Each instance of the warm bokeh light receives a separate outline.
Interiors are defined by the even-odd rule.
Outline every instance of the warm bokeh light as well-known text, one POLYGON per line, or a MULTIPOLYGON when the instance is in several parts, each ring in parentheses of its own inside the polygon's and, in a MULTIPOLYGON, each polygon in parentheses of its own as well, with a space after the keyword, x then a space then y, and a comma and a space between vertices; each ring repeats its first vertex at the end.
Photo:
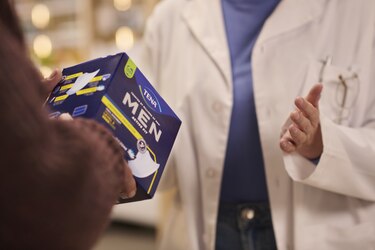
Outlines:
POLYGON ((116 35, 116 44, 119 49, 123 50, 127 50, 133 47, 134 43, 134 34, 132 30, 128 27, 121 27, 117 30, 116 35))
POLYGON ((39 36, 35 37, 33 44, 34 53, 40 58, 46 58, 50 56, 52 52, 52 44, 51 40, 48 36, 44 35, 37 35, 39 36))
POLYGON ((117 10, 122 11, 126 11, 130 8, 132 4, 132 0, 114 0, 114 5, 117 10))
POLYGON ((48 25, 50 21, 50 13, 49 9, 46 5, 42 4, 37 4, 32 8, 31 15, 31 19, 34 26, 40 29, 46 28, 48 25))

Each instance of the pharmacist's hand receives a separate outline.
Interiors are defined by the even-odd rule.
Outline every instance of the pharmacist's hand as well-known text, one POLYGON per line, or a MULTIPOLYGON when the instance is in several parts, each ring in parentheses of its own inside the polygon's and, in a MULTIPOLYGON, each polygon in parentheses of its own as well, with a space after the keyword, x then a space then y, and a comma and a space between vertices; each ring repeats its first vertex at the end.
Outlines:
POLYGON ((124 171, 123 186, 121 191, 120 196, 122 199, 131 198, 135 196, 136 192, 136 183, 131 171, 131 170, 128 165, 128 164, 124 159, 123 163, 124 171))
POLYGON ((62 74, 61 70, 57 69, 53 70, 49 77, 42 79, 42 82, 48 94, 50 93, 61 80, 62 78, 62 74))
POLYGON ((323 88, 322 84, 315 84, 305 98, 297 97, 295 100, 296 109, 291 113, 281 135, 280 143, 280 147, 284 152, 289 153, 296 152, 308 159, 316 159, 322 154, 323 148, 322 137, 320 125, 319 110, 318 105, 321 93, 323 88))

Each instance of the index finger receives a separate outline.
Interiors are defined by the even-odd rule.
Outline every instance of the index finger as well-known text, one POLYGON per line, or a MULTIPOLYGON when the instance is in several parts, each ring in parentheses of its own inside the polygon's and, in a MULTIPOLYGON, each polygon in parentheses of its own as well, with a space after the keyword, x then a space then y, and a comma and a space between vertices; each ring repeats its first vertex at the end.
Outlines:
POLYGON ((305 99, 301 97, 299 97, 295 100, 295 104, 300 111, 309 119, 311 123, 314 127, 318 125, 319 121, 319 110, 312 104, 305 99))
POLYGON ((320 99, 321 93, 323 89, 323 85, 319 83, 320 84, 315 84, 310 90, 306 97, 306 100, 311 103, 314 107, 318 107, 318 104, 320 99))

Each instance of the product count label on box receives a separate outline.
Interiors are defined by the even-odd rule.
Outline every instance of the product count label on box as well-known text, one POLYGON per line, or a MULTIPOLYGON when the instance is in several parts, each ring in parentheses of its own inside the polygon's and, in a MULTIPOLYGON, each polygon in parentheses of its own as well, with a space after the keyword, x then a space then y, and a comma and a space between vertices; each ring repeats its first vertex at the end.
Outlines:
POLYGON ((134 198, 118 200, 121 203, 149 199, 153 197, 179 129, 181 122, 177 116, 155 90, 130 58, 124 52, 116 55, 101 58, 83 63, 63 70, 64 78, 53 91, 47 101, 52 117, 65 113, 69 113, 74 117, 81 117, 94 119, 108 128, 126 152, 128 163, 137 182, 137 193, 134 198))

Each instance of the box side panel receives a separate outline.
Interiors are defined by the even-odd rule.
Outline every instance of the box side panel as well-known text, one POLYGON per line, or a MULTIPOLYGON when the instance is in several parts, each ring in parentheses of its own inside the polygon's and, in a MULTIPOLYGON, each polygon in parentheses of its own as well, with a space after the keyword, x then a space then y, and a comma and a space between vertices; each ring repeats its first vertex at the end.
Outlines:
POLYGON ((138 184, 152 197, 158 184, 174 142, 176 136, 180 126, 181 122, 165 102, 158 94, 132 61, 125 54, 120 63, 120 65, 113 79, 113 83, 106 96, 102 97, 103 109, 101 106, 102 121, 112 128, 116 137, 120 140, 124 148, 128 153, 128 160, 138 184))
POLYGON ((137 181, 138 193, 134 199, 126 199, 126 202, 147 199, 153 197, 168 158, 181 123, 179 119, 151 85, 141 72, 124 52, 116 55, 94 60, 64 69, 63 73, 65 78, 54 90, 47 102, 53 113, 60 113, 69 112, 74 118, 79 116, 94 119, 112 131, 114 135, 125 150, 128 162, 137 181))
POLYGON ((121 58, 121 55, 108 56, 110 57, 101 58, 83 63, 63 70, 63 79, 55 88, 48 99, 47 103, 52 112, 52 116, 56 116, 62 113, 69 113, 74 117, 80 117, 91 118, 95 117, 97 111, 100 104, 101 97, 106 93, 116 67, 121 58))

